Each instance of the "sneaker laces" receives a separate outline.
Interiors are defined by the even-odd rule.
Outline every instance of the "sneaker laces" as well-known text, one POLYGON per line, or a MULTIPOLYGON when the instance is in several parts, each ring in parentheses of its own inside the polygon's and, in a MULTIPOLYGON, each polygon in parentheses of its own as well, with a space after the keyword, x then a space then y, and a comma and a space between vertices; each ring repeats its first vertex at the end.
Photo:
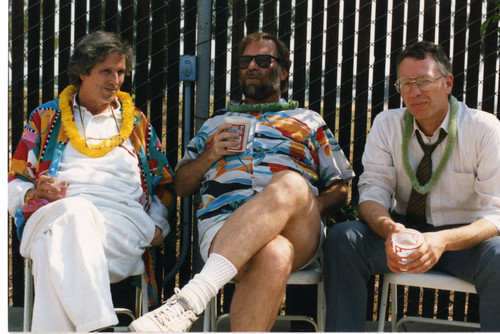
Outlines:
POLYGON ((185 298, 180 295, 180 289, 175 287, 174 291, 174 295, 166 301, 164 305, 157 310, 154 314, 155 320, 163 326, 166 326, 171 320, 179 318, 188 318, 196 317, 193 311, 189 308, 189 302, 185 298))

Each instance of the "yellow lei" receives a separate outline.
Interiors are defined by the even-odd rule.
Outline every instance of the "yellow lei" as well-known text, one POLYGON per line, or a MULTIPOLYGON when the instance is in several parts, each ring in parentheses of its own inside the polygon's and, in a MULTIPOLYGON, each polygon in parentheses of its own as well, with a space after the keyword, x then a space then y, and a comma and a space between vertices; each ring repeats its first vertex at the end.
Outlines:
POLYGON ((122 125, 119 134, 110 137, 99 144, 93 145, 87 145, 85 139, 81 136, 75 123, 71 101, 71 98, 77 89, 73 84, 64 89, 59 98, 59 105, 61 112, 61 120, 64 127, 65 131, 73 146, 77 151, 91 158, 101 157, 105 155, 128 139, 133 130, 133 126, 135 107, 129 94, 118 90, 117 95, 122 105, 123 113, 122 125))

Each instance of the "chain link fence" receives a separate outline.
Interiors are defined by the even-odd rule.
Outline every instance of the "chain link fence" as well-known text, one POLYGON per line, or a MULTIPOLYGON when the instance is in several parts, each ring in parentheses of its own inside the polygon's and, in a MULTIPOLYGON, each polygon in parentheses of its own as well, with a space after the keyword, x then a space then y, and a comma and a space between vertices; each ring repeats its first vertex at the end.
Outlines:
MULTIPOLYGON (((311 0, 207 1, 185 0, 179 1, 157 0, 60 0, 9 0, 9 159, 18 141, 30 112, 43 101, 53 100, 68 83, 66 69, 73 46, 84 35, 98 29, 117 32, 136 49, 136 65, 131 77, 125 81, 122 90, 132 93, 137 106, 145 112, 161 138, 170 163, 174 167, 182 153, 183 136, 194 131, 216 110, 224 107, 229 100, 238 100, 242 97, 237 78, 236 51, 240 40, 248 33, 261 30, 278 35, 290 48, 292 60, 289 89, 284 98, 297 100, 300 105, 321 113, 336 136, 358 175, 362 172, 361 159, 367 134, 374 117, 384 109, 403 106, 393 86, 395 79, 395 56, 404 45, 422 39, 440 43, 448 52, 453 64, 454 84, 453 95, 470 105, 497 115, 500 103, 499 87, 500 75, 498 22, 492 21, 482 33, 481 26, 500 9, 492 2, 477 0, 311 0), (181 55, 197 55, 197 82, 179 81, 181 55)), ((193 205, 183 206, 179 203, 177 215, 172 221, 174 232, 158 253, 158 277, 160 281, 171 271, 180 256, 184 260, 174 281, 164 282, 165 296, 170 295, 174 285, 186 283, 196 266, 196 246, 191 245, 197 234, 192 224, 193 205)), ((476 319, 477 303, 474 296, 410 290, 404 312, 430 313, 439 318, 476 319), (422 303, 431 305, 422 308, 422 303)), ((22 306, 23 261, 18 252, 18 241, 13 237, 15 228, 10 218, 9 306, 22 306)), ((378 278, 373 278, 374 293, 370 296, 368 320, 376 319, 378 278)), ((287 299, 287 312, 303 301, 290 295, 287 299)), ((351 185, 351 199, 357 200, 356 178, 351 185)))

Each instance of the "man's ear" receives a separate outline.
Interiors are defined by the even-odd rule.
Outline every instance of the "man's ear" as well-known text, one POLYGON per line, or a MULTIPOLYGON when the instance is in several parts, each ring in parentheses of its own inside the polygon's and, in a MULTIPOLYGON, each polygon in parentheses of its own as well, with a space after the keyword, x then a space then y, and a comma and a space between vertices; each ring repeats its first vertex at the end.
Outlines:
POLYGON ((285 81, 283 80, 287 79, 288 75, 288 70, 287 70, 283 68, 281 70, 281 74, 280 81, 285 81))
POLYGON ((444 77, 445 83, 445 88, 447 95, 450 95, 452 91, 453 85, 453 78, 454 80, 453 74, 449 73, 448 75, 444 77))

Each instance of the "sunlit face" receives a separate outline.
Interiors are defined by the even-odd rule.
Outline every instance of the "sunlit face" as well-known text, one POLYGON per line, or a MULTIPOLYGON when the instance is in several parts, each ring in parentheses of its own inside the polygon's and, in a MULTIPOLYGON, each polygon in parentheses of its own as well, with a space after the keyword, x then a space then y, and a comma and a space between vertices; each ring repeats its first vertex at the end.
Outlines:
POLYGON ((96 63, 88 75, 79 75, 82 81, 79 92, 80 99, 93 106, 108 106, 116 97, 117 93, 124 81, 126 66, 126 60, 124 56, 119 54, 116 52, 111 52, 103 62, 96 63))
MULTIPOLYGON (((275 59, 272 59, 269 67, 265 68, 260 67, 253 58, 247 69, 239 69, 239 81, 246 99, 248 103, 265 103, 278 101, 281 95, 280 81, 286 79, 288 73, 280 65, 275 59)), ((243 55, 271 55, 278 58, 278 53, 274 41, 270 40, 262 40, 249 43, 244 50, 243 55)))
POLYGON ((404 58, 399 67, 398 78, 401 81, 422 77, 437 78, 434 87, 430 90, 425 91, 421 90, 417 84, 414 82, 408 92, 401 92, 402 98, 408 110, 422 127, 423 124, 441 124, 447 114, 448 108, 448 95, 451 94, 453 83, 453 74, 442 76, 437 63, 430 54, 424 59, 420 60, 412 57, 404 58))

